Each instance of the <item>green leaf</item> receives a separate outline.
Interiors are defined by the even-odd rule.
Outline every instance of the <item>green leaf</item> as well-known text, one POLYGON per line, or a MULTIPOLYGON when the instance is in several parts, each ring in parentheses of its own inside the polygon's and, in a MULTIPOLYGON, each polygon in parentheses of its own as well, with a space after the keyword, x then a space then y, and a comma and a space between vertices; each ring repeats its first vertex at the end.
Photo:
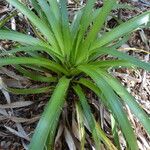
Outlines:
POLYGON ((99 74, 101 74, 101 75, 108 83, 114 90, 125 102, 129 107, 134 114, 139 120, 143 125, 148 133, 149 135, 150 133, 150 126, 149 128, 150 123, 150 119, 149 117, 136 101, 136 99, 130 94, 128 92, 119 81, 108 74, 104 71, 100 70, 98 70, 99 74))
POLYGON ((107 138, 105 134, 96 122, 93 115, 92 114, 91 109, 90 111, 90 106, 88 104, 87 99, 86 99, 84 94, 80 86, 78 85, 74 87, 74 89, 80 100, 81 105, 83 109, 84 114, 86 118, 92 133, 96 146, 96 149, 100 149, 101 146, 100 139, 103 141, 110 150, 116 150, 116 149, 109 139, 107 138))
POLYGON ((48 0, 48 1, 55 16, 59 21, 60 15, 60 10, 59 6, 60 8, 58 1, 56 0, 48 0))
MULTIPOLYGON (((29 150, 43 150, 46 143, 46 141, 48 137, 48 135, 53 135, 54 133, 55 132, 51 129, 54 129, 53 125, 55 124, 55 126, 58 125, 54 122, 58 122, 58 120, 60 116, 62 110, 61 110, 65 102, 65 96, 67 92, 69 85, 70 80, 65 78, 66 77, 63 77, 59 80, 58 84, 47 105, 36 128, 35 132, 32 138, 31 142, 29 146, 29 150)), ((53 149, 52 147, 51 149, 53 149)))
POLYGON ((24 68, 19 66, 15 66, 15 68, 25 76, 30 78, 31 79, 35 81, 44 82, 56 82, 57 80, 57 78, 53 77, 48 77, 38 74, 36 73, 38 72, 30 71, 29 71, 24 68))
POLYGON ((0 56, 4 56, 7 55, 7 56, 15 54, 19 52, 26 52, 24 53, 31 52, 37 52, 38 51, 45 52, 55 59, 55 57, 56 57, 61 60, 64 58, 60 55, 56 53, 49 48, 44 47, 40 46, 24 46, 22 47, 14 48, 8 51, 3 51, 5 52, 0 53, 0 56))
POLYGON ((78 123, 78 131, 80 142, 81 142, 80 147, 81 150, 84 150, 85 140, 85 135, 84 120, 84 115, 82 113, 82 109, 79 103, 77 101, 75 106, 76 106, 77 121, 78 123))
POLYGON ((56 133, 57 129, 57 125, 59 120, 56 120, 53 124, 51 128, 52 129, 50 130, 54 132, 51 132, 48 136, 46 143, 45 148, 44 150, 52 150, 54 146, 55 138, 55 134, 58 134, 56 133))
POLYGON ((100 102, 102 101, 105 106, 112 112, 120 127, 131 150, 137 150, 138 148, 135 136, 130 123, 123 109, 123 107, 118 96, 117 96, 108 84, 102 79, 101 79, 100 75, 96 72, 95 68, 93 69, 90 67, 84 66, 84 69, 82 66, 81 69, 83 71, 91 77, 97 85, 97 86, 93 84, 94 83, 88 81, 84 79, 79 80, 79 84, 80 83, 92 90, 99 98, 100 102), (129 130, 126 130, 127 129, 129 130))
POLYGON ((142 61, 138 59, 128 55, 129 54, 124 53, 112 48, 108 48, 104 47, 105 48, 101 48, 98 50, 96 51, 99 52, 102 54, 103 52, 103 54, 107 54, 111 55, 115 57, 119 57, 117 58, 127 61, 129 63, 131 63, 136 66, 144 69, 148 71, 150 71, 150 63, 142 61))
POLYGON ((68 57, 67 59, 69 59, 71 48, 71 44, 72 42, 70 29, 68 16, 67 7, 67 0, 62 0, 60 1, 61 9, 61 20, 62 30, 63 38, 63 42, 65 49, 66 53, 68 57))
POLYGON ((78 48, 80 44, 84 38, 85 32, 86 32, 91 21, 92 13, 94 5, 94 2, 95 4, 96 0, 88 0, 86 5, 83 9, 83 13, 80 21, 80 26, 79 26, 77 31, 78 31, 77 37, 74 45, 75 46, 74 49, 75 60, 77 59, 77 55, 79 50, 78 48))
POLYGON ((127 61, 123 60, 105 60, 103 61, 97 61, 89 63, 91 65, 98 66, 96 67, 103 68, 114 68, 127 67, 128 68, 133 67, 135 66, 131 63, 127 61))
POLYGON ((147 24, 150 20, 150 11, 146 11, 148 12, 143 13, 140 15, 134 18, 129 20, 124 23, 123 23, 117 27, 113 29, 109 32, 105 33, 102 37, 99 38, 92 44, 90 49, 92 50, 103 46, 110 43, 111 42, 120 37, 123 36, 136 29, 142 25, 143 25, 147 24))
POLYGON ((97 37, 99 29, 100 31, 101 29, 102 28, 105 21, 106 21, 106 17, 107 18, 109 13, 113 7, 116 3, 116 0, 105 0, 104 3, 104 5, 98 15, 93 22, 93 25, 90 31, 89 32, 88 34, 87 32, 87 36, 83 43, 82 43, 80 48, 78 49, 81 51, 78 51, 77 56, 77 61, 76 63, 78 64, 82 62, 82 61, 87 59, 88 57, 87 58, 88 54, 88 51, 90 46, 97 37))
POLYGON ((107 19, 109 13, 112 9, 115 4, 116 4, 116 0, 104 0, 104 5, 98 15, 93 22, 93 24, 92 28, 89 32, 82 46, 84 48, 80 50, 87 49, 88 51, 89 47, 97 37, 98 32, 102 29, 103 25, 106 20, 106 17, 107 19))
POLYGON ((50 6, 47 2, 46 0, 36 0, 40 3, 39 4, 43 10, 46 16, 51 27, 52 31, 54 34, 53 36, 55 37, 57 42, 58 42, 59 47, 61 48, 60 52, 63 54, 64 54, 64 50, 63 52, 64 48, 63 42, 62 38, 63 39, 61 31, 61 27, 59 23, 59 18, 56 18, 55 15, 54 15, 52 10, 50 6))
POLYGON ((18 12, 14 11, 13 12, 4 17, 0 22, 0 28, 1 28, 13 17, 17 15, 17 13, 18 12))
POLYGON ((45 15, 43 11, 39 5, 37 1, 38 0, 30 0, 32 4, 33 7, 37 13, 40 18, 46 23, 48 22, 45 15))
POLYGON ((37 89, 32 88, 28 89, 19 89, 7 87, 6 89, 7 91, 12 93, 15 94, 38 94, 42 93, 51 92, 53 88, 54 87, 49 86, 48 87, 36 88, 37 89))
POLYGON ((57 43, 55 40, 53 35, 51 31, 50 30, 49 26, 47 24, 46 25, 44 21, 40 19, 31 11, 24 5, 20 2, 17 0, 8 0, 6 1, 10 3, 10 4, 14 6, 25 15, 29 18, 29 19, 41 32, 47 39, 52 46, 58 50, 58 47, 56 47, 57 43))
POLYGON ((0 66, 13 65, 18 65, 18 64, 20 65, 25 64, 34 65, 41 66, 45 68, 53 71, 57 73, 61 72, 65 74, 68 74, 68 72, 60 65, 52 61, 42 58, 37 58, 39 59, 34 58, 22 57, 12 57, 14 58, 10 57, 12 58, 4 58, 0 59, 0 66))
POLYGON ((112 114, 111 116, 111 123, 112 131, 114 142, 116 146, 118 149, 119 150, 121 150, 119 138, 118 132, 117 123, 114 117, 113 116, 112 114))
POLYGON ((75 40, 76 36, 78 32, 78 28, 80 25, 80 21, 83 13, 83 9, 78 11, 77 11, 75 15, 71 24, 71 27, 70 27, 73 40, 75 40))
POLYGON ((29 35, 25 35, 25 34, 14 31, 4 30, 0 30, 0 39, 3 40, 11 40, 19 42, 26 44, 27 44, 35 46, 40 46, 47 47, 48 49, 49 45, 48 45, 42 41, 33 37, 29 35))

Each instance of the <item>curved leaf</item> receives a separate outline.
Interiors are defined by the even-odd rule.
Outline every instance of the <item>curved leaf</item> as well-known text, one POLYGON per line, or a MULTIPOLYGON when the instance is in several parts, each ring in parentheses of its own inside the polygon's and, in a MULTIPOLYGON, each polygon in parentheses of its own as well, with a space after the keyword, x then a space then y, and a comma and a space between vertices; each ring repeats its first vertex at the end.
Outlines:
POLYGON ((139 105, 136 101, 136 99, 130 94, 128 92, 119 81, 108 74, 104 71, 100 70, 98 70, 99 74, 101 74, 101 75, 108 83, 115 91, 125 102, 129 107, 131 110, 140 121, 143 125, 148 133, 149 135, 150 133, 150 118, 145 112, 139 105))
POLYGON ((134 18, 129 20, 124 23, 123 23, 117 27, 113 29, 109 32, 105 33, 102 37, 99 38, 92 44, 90 49, 92 50, 103 46, 107 44, 124 35, 127 34, 132 31, 136 29, 140 26, 146 24, 150 21, 150 11, 146 11, 148 12, 143 13, 140 15, 134 18))
POLYGON ((38 51, 45 52, 51 56, 51 57, 55 57, 54 56, 60 59, 61 61, 63 57, 50 49, 51 48, 47 48, 42 46, 22 46, 24 47, 20 47, 12 49, 8 51, 3 51, 5 52, 0 53, 0 56, 9 55, 14 54, 20 52, 34 52, 38 51))
POLYGON ((3 40, 11 40, 19 42, 26 44, 32 45, 35 46, 40 46, 47 47, 50 45, 48 45, 42 41, 29 35, 26 35, 22 33, 20 33, 16 31, 2 30, 0 30, 0 39, 3 40))
POLYGON ((57 43, 56 40, 55 40, 53 35, 51 31, 50 30, 49 26, 46 24, 45 23, 45 22, 40 19, 31 11, 27 7, 17 0, 7 0, 7 2, 8 2, 12 5, 14 6, 19 10, 25 15, 29 18, 29 19, 41 32, 47 39, 52 46, 57 50, 58 50, 58 47, 56 47, 57 43))
POLYGON ((148 71, 150 71, 150 64, 149 62, 145 62, 140 60, 125 53, 119 51, 113 48, 102 47, 94 51, 98 51, 96 52, 101 54, 99 55, 106 54, 116 57, 120 59, 129 62, 127 63, 131 63, 136 66, 144 69, 148 71))
POLYGON ((57 73, 62 72, 65 74, 69 74, 68 73, 63 67, 56 63, 52 61, 42 58, 37 58, 39 59, 34 58, 22 57, 14 57, 12 58, 4 58, 0 59, 0 66, 12 65, 16 65, 20 64, 18 65, 27 64, 41 66, 48 69, 53 71, 57 73))
MULTIPOLYGON (((96 67, 90 66, 80 66, 79 69, 80 69, 90 76, 94 81, 103 94, 110 108, 114 114, 122 130, 128 144, 130 148, 130 149, 134 150, 138 150, 138 147, 134 133, 130 124, 125 113, 124 114, 122 103, 121 105, 120 100, 119 98, 110 87, 106 82, 107 81, 103 80, 98 71, 101 70, 96 67), (127 129, 129 130, 126 130, 127 129)), ((95 93, 102 98, 103 98, 99 93, 95 93)), ((111 82, 108 79, 106 80, 109 82, 111 82)))

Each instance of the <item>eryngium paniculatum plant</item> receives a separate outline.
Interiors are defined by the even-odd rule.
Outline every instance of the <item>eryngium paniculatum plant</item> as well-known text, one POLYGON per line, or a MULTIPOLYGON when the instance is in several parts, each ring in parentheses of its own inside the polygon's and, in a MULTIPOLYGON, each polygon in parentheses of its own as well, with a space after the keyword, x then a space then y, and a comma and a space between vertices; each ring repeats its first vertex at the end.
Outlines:
POLYGON ((68 17, 67 4, 66 0, 60 0, 59 2, 56 0, 31 0, 34 10, 34 12, 18 0, 6 0, 28 18, 34 30, 36 37, 14 31, 0 29, 0 39, 5 40, 11 40, 20 43, 20 45, 6 52, 1 52, 0 62, 0 66, 13 65, 25 76, 36 81, 45 82, 50 86, 36 89, 14 89, 8 88, 7 90, 14 93, 23 94, 43 93, 53 91, 49 101, 46 106, 39 122, 36 128, 29 147, 30 150, 53 149, 55 137, 61 114, 69 92, 72 90, 77 99, 73 103, 76 109, 76 113, 79 131, 80 149, 84 149, 85 140, 85 131, 89 131, 94 143, 94 147, 98 150, 101 148, 101 143, 105 144, 106 147, 111 150, 116 149, 120 149, 117 133, 117 128, 121 130, 126 141, 128 149, 134 150, 138 150, 138 147, 136 137, 124 109, 127 104, 131 111, 136 116, 149 135, 150 133, 150 121, 149 117, 136 101, 135 99, 111 73, 111 68, 123 67, 128 68, 139 67, 150 71, 150 64, 139 60, 127 54, 117 50, 120 45, 126 36, 134 30, 140 27, 143 27, 149 23, 150 17, 150 11, 145 12, 128 21, 124 22, 108 32, 104 32, 103 28, 106 20, 110 12, 116 4, 116 0, 104 0, 104 4, 102 8, 94 10, 94 4, 97 0, 88 0, 85 6, 76 13, 74 19, 70 24, 68 17), (110 141, 102 129, 100 124, 95 118, 91 111, 91 107, 88 102, 87 95, 85 88, 96 94, 99 100, 109 111, 113 117, 116 124, 114 132, 114 142, 110 141), (101 60, 100 57, 104 55, 109 55, 119 59, 111 60, 101 60), (23 54, 25 55, 19 55, 21 51, 23 54), (52 76, 46 76, 50 74, 52 76))

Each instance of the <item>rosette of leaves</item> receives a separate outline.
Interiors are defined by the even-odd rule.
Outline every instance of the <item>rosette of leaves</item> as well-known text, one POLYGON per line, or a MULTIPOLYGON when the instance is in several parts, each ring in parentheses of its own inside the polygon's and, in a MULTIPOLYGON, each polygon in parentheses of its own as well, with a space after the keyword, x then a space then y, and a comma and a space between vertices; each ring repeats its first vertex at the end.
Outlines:
POLYGON ((121 24, 107 32, 104 29, 104 24, 109 14, 117 3, 116 0, 105 0, 102 8, 94 10, 94 4, 97 0, 88 0, 85 6, 77 12, 72 22, 68 20, 67 0, 31 0, 34 10, 34 12, 18 0, 6 0, 28 18, 34 30, 36 37, 15 31, 5 30, 0 29, 0 40, 11 40, 20 43, 20 45, 11 49, 11 50, 1 53, 0 62, 0 66, 13 65, 25 76, 33 80, 47 83, 48 87, 46 87, 35 89, 17 89, 7 88, 8 91, 19 94, 44 93, 44 92, 53 91, 49 101, 46 106, 39 122, 36 128, 29 147, 30 150, 53 149, 57 129, 64 104, 68 102, 67 98, 70 91, 76 95, 76 100, 72 102, 76 109, 76 113, 79 131, 80 149, 84 149, 84 145, 86 140, 85 133, 88 130, 87 134, 93 139, 94 147, 99 150, 102 143, 109 149, 120 149, 120 145, 117 133, 117 129, 121 130, 127 144, 127 148, 133 150, 138 150, 137 140, 129 120, 124 109, 127 104, 131 111, 136 116, 149 135, 150 133, 150 121, 149 117, 143 109, 138 104, 135 99, 111 73, 111 69, 121 67, 127 68, 138 67, 150 71, 150 64, 140 60, 118 50, 117 49, 131 32, 140 27, 144 27, 149 23, 150 17, 150 11, 145 12, 121 24), (90 90, 93 94, 97 95, 99 101, 108 109, 112 116, 112 123, 115 123, 112 127, 112 132, 114 139, 114 143, 110 140, 102 129, 100 124, 95 118, 94 114, 92 114, 91 107, 88 101, 87 96, 86 89, 90 90), (118 58, 111 60, 103 60, 99 58, 104 55, 109 55, 118 58), (51 74, 51 76, 46 76, 47 74, 51 74), (52 84, 54 88, 50 88, 52 84))

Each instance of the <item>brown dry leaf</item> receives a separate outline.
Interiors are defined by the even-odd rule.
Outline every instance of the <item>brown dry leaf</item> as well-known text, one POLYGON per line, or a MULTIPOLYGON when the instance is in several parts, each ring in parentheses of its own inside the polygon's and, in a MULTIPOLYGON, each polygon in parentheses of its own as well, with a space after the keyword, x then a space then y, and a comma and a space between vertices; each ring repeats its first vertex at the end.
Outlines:
POLYGON ((28 141, 30 141, 30 138, 29 137, 22 134, 21 132, 17 131, 16 130, 11 128, 12 127, 4 126, 7 130, 8 130, 13 134, 18 136, 19 137, 26 139, 28 141))
POLYGON ((37 116, 29 119, 25 118, 18 117, 12 116, 10 116, 6 115, 8 116, 0 116, 0 121, 8 119, 16 123, 23 123, 30 124, 35 122, 39 120, 40 119, 40 115, 37 116))
POLYGON ((0 137, 8 137, 9 135, 1 131, 0 132, 0 137))
POLYGON ((5 109, 0 109, 0 114, 1 114, 5 116, 9 115, 8 114, 5 109))
POLYGON ((61 123, 60 126, 59 126, 57 134, 55 140, 55 150, 63 149, 62 148, 62 144, 60 138, 62 136, 63 130, 63 125, 61 123))
POLYGON ((4 6, 0 6, 0 14, 4 13, 8 11, 10 10, 8 8, 4 6))
POLYGON ((13 116, 10 117, 8 118, 15 122, 18 123, 25 123, 30 124, 39 120, 40 116, 40 115, 37 116, 30 119, 18 117, 15 117, 13 116))
POLYGON ((70 150, 76 150, 76 147, 73 139, 68 129, 65 127, 64 135, 65 137, 66 142, 70 150))
POLYGON ((18 75, 13 71, 6 69, 8 68, 2 67, 0 70, 1 75, 2 74, 5 74, 9 77, 13 78, 13 79, 22 81, 27 80, 27 79, 19 75, 18 75))
POLYGON ((31 101, 18 101, 20 102, 15 102, 3 105, 0 104, 0 109, 5 109, 12 108, 16 108, 25 107, 30 105, 34 103, 31 101))
POLYGON ((80 140, 79 135, 78 127, 77 123, 73 117, 72 122, 72 131, 75 137, 79 140, 80 140))

